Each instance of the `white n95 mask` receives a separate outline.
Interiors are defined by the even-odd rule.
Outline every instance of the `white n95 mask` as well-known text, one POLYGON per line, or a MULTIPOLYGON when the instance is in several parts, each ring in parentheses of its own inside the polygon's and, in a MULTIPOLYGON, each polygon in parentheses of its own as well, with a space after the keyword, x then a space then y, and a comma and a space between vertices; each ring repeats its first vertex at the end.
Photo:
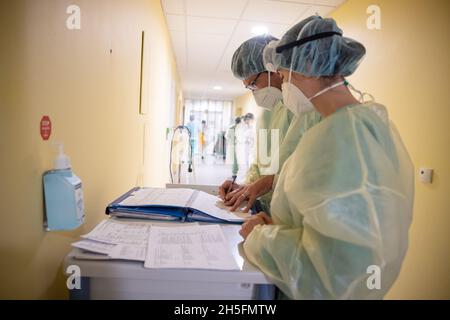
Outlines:
POLYGON ((272 110, 279 101, 281 101, 282 97, 282 91, 277 88, 271 86, 271 73, 269 70, 268 75, 268 85, 267 87, 256 90, 253 91, 253 95, 256 103, 259 106, 268 110, 272 110))
POLYGON ((290 82, 284 82, 282 85, 282 95, 284 104, 294 115, 298 117, 301 113, 310 111, 314 110, 314 107, 310 100, 304 95, 302 91, 290 82))
POLYGON ((270 86, 263 88, 253 91, 253 95, 256 103, 259 106, 268 110, 270 110, 283 98, 282 93, 280 89, 273 87, 270 86))
POLYGON ((282 84, 283 101, 287 108, 297 116, 299 116, 301 113, 315 110, 311 100, 336 87, 344 84, 347 82, 343 81, 334 84, 320 91, 313 96, 309 98, 306 97, 302 91, 290 82, 291 73, 289 76, 289 81, 282 84))

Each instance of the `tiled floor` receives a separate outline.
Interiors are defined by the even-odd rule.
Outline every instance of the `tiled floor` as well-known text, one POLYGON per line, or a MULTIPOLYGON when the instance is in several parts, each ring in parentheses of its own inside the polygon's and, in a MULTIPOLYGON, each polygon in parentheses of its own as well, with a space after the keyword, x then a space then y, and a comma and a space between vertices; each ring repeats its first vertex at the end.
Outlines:
POLYGON ((220 185, 226 179, 231 177, 231 165, 227 165, 221 157, 208 156, 201 160, 201 157, 196 157, 194 164, 195 176, 196 180, 194 183, 198 184, 215 185, 220 185))
MULTIPOLYGON (((224 160, 220 157, 216 157, 210 155, 202 159, 199 155, 194 158, 194 173, 188 173, 186 168, 182 169, 181 174, 180 182, 183 183, 195 184, 212 185, 218 185, 222 184, 224 180, 231 177, 231 165, 227 165, 224 160)), ((175 183, 177 183, 178 177, 174 177, 175 183)))
MULTIPOLYGON (((182 165, 180 177, 174 172, 173 183, 210 185, 220 185, 227 179, 231 179, 232 175, 232 164, 226 164, 221 156, 208 155, 202 160, 200 155, 196 155, 194 158, 193 172, 189 174, 187 164, 182 165)), ((239 173, 235 183, 243 184, 245 183, 246 173, 247 169, 241 173, 239 173)))

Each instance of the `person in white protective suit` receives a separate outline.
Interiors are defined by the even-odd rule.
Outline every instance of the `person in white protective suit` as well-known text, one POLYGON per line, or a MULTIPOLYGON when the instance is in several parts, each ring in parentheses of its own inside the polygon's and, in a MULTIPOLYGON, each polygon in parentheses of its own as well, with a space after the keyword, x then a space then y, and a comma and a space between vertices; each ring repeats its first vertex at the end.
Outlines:
POLYGON ((233 125, 231 125, 228 129, 226 133, 226 163, 232 165, 232 174, 233 176, 237 176, 238 171, 238 167, 236 153, 236 140, 235 131, 237 126, 241 121, 241 117, 236 117, 233 125))
POLYGON ((243 121, 236 125, 235 131, 236 143, 236 155, 238 166, 238 174, 243 181, 253 158, 253 151, 255 136, 255 130, 253 124, 254 117, 252 113, 247 113, 242 117, 243 121))
POLYGON ((412 162, 393 123, 389 121, 387 109, 379 103, 356 100, 348 89, 355 90, 344 78, 354 72, 365 54, 365 47, 356 41, 345 37, 333 19, 316 17, 300 28, 301 22, 286 32, 277 46, 275 63, 283 78, 283 100, 285 104, 302 112, 315 109, 322 115, 322 121, 307 131, 279 174, 271 203, 271 218, 263 212, 253 216, 243 224, 240 232, 244 239, 243 248, 248 259, 262 270, 280 289, 279 298, 302 299, 380 299, 387 293, 397 278, 408 247, 408 231, 411 223, 414 193, 414 179, 412 162))

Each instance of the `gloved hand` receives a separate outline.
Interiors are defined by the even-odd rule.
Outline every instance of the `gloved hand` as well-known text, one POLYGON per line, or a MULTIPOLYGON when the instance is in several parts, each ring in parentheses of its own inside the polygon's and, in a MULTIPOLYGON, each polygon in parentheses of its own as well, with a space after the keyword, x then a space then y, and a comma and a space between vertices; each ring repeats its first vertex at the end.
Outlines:
POLYGON ((231 206, 230 211, 235 211, 240 205, 244 201, 248 200, 247 204, 243 211, 243 212, 247 212, 250 210, 257 198, 261 196, 270 191, 271 191, 274 177, 274 175, 270 175, 268 176, 264 176, 254 182, 250 184, 245 186, 241 186, 233 191, 226 195, 224 202, 226 206, 231 206))

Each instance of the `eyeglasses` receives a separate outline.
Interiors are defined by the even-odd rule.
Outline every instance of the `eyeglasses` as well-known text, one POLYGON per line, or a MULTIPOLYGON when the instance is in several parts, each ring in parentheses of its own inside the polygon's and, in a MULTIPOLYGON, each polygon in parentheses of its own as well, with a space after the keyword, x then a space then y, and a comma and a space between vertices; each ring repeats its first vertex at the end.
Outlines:
POLYGON ((259 77, 262 73, 264 73, 266 72, 262 72, 260 73, 256 76, 256 77, 250 84, 245 86, 246 89, 253 91, 257 90, 259 88, 256 85, 256 83, 259 77))

